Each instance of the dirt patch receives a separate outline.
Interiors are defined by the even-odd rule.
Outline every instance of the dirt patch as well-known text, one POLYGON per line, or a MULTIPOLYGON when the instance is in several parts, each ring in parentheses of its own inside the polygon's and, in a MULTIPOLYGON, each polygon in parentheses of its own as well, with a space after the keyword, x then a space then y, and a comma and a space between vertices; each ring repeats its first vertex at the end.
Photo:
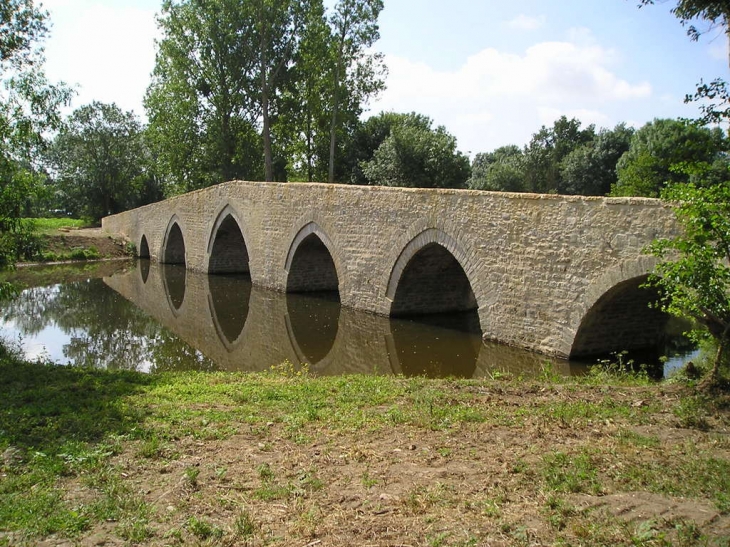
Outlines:
MULTIPOLYGON (((728 413, 710 417, 707 431, 682 429, 673 412, 677 394, 656 389, 546 388, 507 388, 493 384, 464 388, 473 391, 473 404, 487 413, 487 420, 458 422, 448 427, 412 423, 384 426, 330 427, 326 418, 299 425, 283 416, 262 426, 242 421, 231 425, 237 433, 217 439, 207 418, 186 424, 186 436, 167 430, 168 440, 142 458, 143 442, 130 442, 114 462, 131 491, 138 492, 153 509, 147 545, 403 546, 636 545, 726 545, 730 538, 730 516, 713 503, 711 494, 684 497, 667 493, 685 472, 692 478, 691 458, 729 458, 728 413), (621 410, 602 418, 600 410, 586 411, 591 403, 621 410), (663 470, 642 475, 642 468, 663 470), (664 469, 671 478, 664 486, 664 469)), ((82 546, 122 544, 103 522, 76 542, 82 546)), ((81 481, 67 487, 71 499, 85 500, 81 481)), ((218 403, 209 405, 210 418, 226 409, 218 403)), ((204 404, 195 408, 197 415, 206 411, 204 404)))
POLYGON ((44 236, 47 250, 60 255, 66 255, 78 250, 87 250, 93 247, 98 251, 101 258, 110 259, 128 257, 129 253, 125 241, 119 238, 115 238, 98 228, 85 228, 81 229, 63 228, 51 234, 44 236))

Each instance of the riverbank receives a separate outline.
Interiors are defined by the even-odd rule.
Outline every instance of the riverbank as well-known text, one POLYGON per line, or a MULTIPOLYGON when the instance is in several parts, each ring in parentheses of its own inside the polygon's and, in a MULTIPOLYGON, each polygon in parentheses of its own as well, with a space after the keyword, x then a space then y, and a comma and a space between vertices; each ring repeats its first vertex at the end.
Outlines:
POLYGON ((602 375, 561 379, 545 371, 539 380, 524 380, 507 375, 483 380, 433 380, 367 376, 315 378, 285 365, 268 373, 184 373, 149 375, 28 364, 6 355, 0 367, 0 545, 451 545, 727 545, 730 540, 730 401, 726 395, 709 399, 686 385, 653 384, 640 377, 602 375))

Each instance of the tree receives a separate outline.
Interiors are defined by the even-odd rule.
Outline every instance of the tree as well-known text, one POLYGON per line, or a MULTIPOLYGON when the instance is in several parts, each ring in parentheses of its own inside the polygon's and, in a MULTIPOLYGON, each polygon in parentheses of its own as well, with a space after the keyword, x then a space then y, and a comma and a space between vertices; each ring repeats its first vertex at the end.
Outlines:
POLYGON ((167 177, 168 194, 195 189, 234 178, 259 179, 263 176, 263 146, 261 137, 257 136, 260 114, 254 107, 256 65, 258 61, 254 19, 257 3, 234 0, 185 0, 179 3, 165 0, 158 21, 163 37, 158 44, 156 63, 145 99, 145 106, 150 122, 150 136, 158 162, 158 170, 167 177))
POLYGON ((525 177, 524 154, 521 148, 515 145, 508 145, 496 149, 490 153, 480 153, 476 155, 472 163, 472 174, 466 185, 471 189, 516 192, 525 192, 525 177))
POLYGON ((720 128, 709 129, 694 122, 683 120, 655 119, 636 131, 632 137, 629 149, 620 159, 617 166, 617 180, 611 191, 611 195, 658 197, 667 183, 689 182, 691 176, 684 170, 677 170, 675 166, 692 163, 712 164, 717 161, 722 162, 728 147, 728 142, 720 128))
POLYGON ((376 150, 371 160, 362 163, 362 169, 369 182, 375 185, 430 188, 463 188, 470 175, 469 159, 456 149, 456 139, 441 126, 433 129, 430 120, 414 115, 407 119, 423 121, 428 120, 428 124, 424 127, 418 123, 402 123, 394 125, 385 139, 376 150))
POLYGON ((601 129, 592 141, 579 146, 566 155, 561 163, 560 172, 562 183, 563 193, 575 195, 607 195, 617 180, 617 163, 624 153, 628 151, 634 130, 623 124, 618 124, 613 130, 601 129))
POLYGON ((145 184, 145 178, 151 176, 145 170, 147 153, 142 125, 133 112, 123 112, 117 105, 95 102, 77 109, 69 116, 65 126, 55 140, 51 154, 57 175, 57 182, 63 194, 68 212, 97 220, 104 216, 117 213, 143 204, 141 198, 145 184))
POLYGON ((553 128, 542 127, 532 138, 525 150, 525 165, 526 187, 527 191, 542 193, 567 193, 561 173, 562 160, 575 149, 592 141, 595 136, 594 126, 590 125, 585 129, 581 129, 581 122, 575 118, 569 120, 564 115, 553 123, 553 128))
POLYGON ((332 87, 328 181, 335 182, 335 158, 338 132, 341 124, 340 113, 343 103, 348 99, 350 112, 359 115, 362 101, 382 90, 384 86, 383 78, 384 74, 382 55, 368 53, 368 49, 379 39, 378 16, 383 7, 383 0, 339 0, 330 19, 334 37, 333 62, 331 66, 331 83, 332 87))
POLYGON ((47 33, 46 19, 47 14, 34 7, 32 0, 10 0, 0 5, 0 264, 5 265, 18 259, 26 251, 33 252, 31 232, 21 218, 27 202, 41 191, 44 177, 39 160, 46 145, 46 134, 60 126, 61 119, 59 108, 70 100, 71 91, 63 85, 52 85, 46 78, 42 70, 43 56, 39 43, 47 33))
MULTIPOLYGON (((689 318, 699 323, 717 343, 717 350, 708 380, 711 385, 718 380, 721 365, 728 362, 730 330, 730 182, 726 182, 702 188, 691 183, 671 185, 662 192, 662 198, 675 203, 677 217, 683 229, 682 233, 673 239, 656 240, 650 247, 650 252, 662 260, 651 278, 651 283, 662 289, 660 305, 666 311, 677 316, 689 318)), ((705 333, 695 333, 700 336, 705 333)))

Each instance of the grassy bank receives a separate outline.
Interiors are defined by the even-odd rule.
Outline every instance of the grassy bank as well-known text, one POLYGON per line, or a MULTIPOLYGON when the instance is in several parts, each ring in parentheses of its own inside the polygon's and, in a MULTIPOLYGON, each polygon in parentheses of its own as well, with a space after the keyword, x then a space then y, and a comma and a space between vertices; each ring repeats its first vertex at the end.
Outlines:
POLYGON ((682 385, 652 384, 640 377, 610 376, 560 380, 546 373, 540 381, 504 377, 477 381, 435 380, 358 376, 315 379, 284 365, 265 374, 183 373, 152 376, 28 364, 6 354, 0 366, 0 545, 74 544, 213 545, 639 545, 730 545, 730 406, 726 397, 707 398, 682 385))

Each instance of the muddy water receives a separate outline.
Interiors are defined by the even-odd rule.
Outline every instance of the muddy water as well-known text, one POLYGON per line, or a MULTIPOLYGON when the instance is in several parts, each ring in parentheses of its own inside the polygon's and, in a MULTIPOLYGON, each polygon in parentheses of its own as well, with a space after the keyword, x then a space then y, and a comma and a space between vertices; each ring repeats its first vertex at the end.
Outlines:
POLYGON ((27 356, 87 366, 148 371, 179 370, 225 370, 260 371, 286 362, 319 375, 360 373, 371 374, 400 374, 411 376, 474 378, 508 372, 529 375, 538 374, 547 367, 561 375, 585 371, 585 366, 483 341, 476 312, 434 317, 425 321, 393 320, 341 307, 335 294, 307 295, 277 293, 256 287, 245 277, 200 275, 178 266, 159 266, 146 260, 133 263, 118 263, 97 274, 84 271, 69 276, 67 268, 54 279, 53 270, 46 269, 41 281, 38 275, 16 299, 4 305, 0 325, 4 337, 21 346, 27 356))

